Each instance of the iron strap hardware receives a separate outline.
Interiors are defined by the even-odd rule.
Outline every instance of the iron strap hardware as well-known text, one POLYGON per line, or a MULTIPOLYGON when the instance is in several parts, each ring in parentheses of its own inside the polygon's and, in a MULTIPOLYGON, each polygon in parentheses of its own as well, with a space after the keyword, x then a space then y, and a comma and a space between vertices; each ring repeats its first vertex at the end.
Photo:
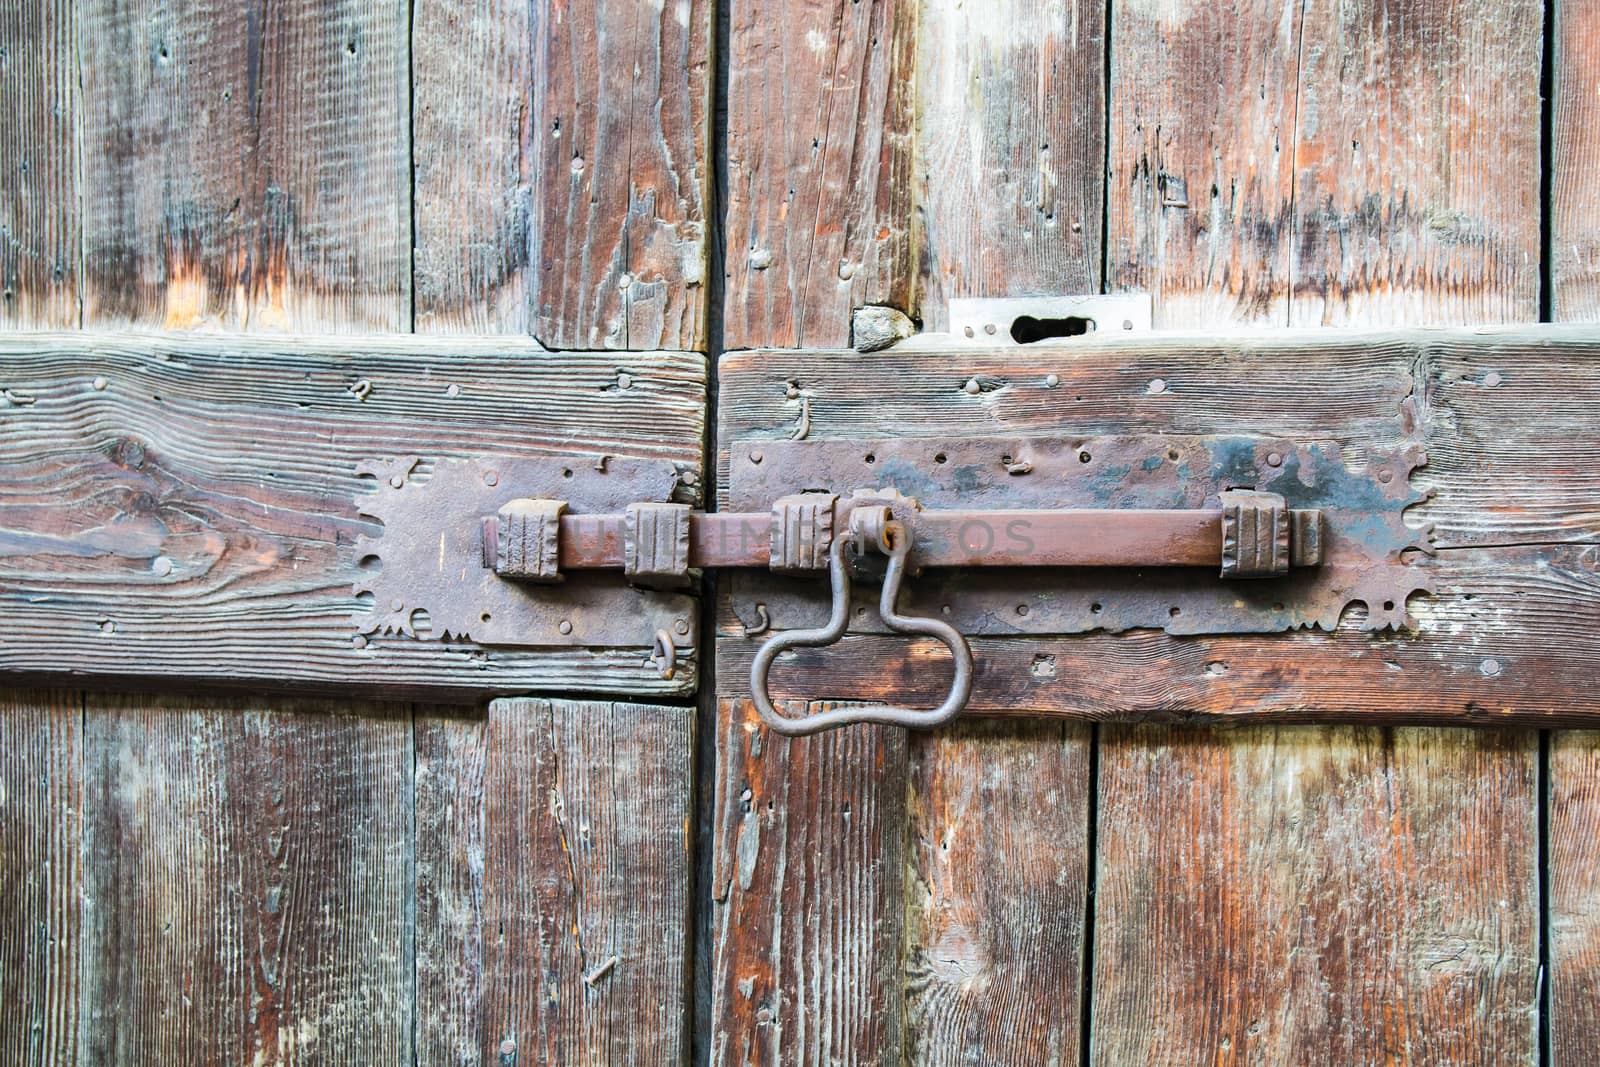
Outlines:
MULTIPOLYGON (((823 492, 779 498, 768 513, 703 513, 672 503, 637 503, 620 514, 566 515, 564 500, 512 500, 483 524, 483 563, 503 577, 547 583, 561 581, 563 570, 621 569, 638 585, 678 587, 690 581, 696 568, 762 567, 789 573, 828 568, 832 597, 829 619, 823 627, 775 632, 759 649, 751 670, 751 697, 767 726, 785 735, 803 735, 859 721, 925 729, 947 721, 965 707, 971 691, 974 656, 958 629, 937 618, 902 614, 898 607, 901 584, 914 559, 917 567, 1216 567, 1226 579, 1267 578, 1322 562, 1322 514, 1317 509, 1289 509, 1281 495, 1250 490, 1225 490, 1215 509, 1010 509, 986 511, 922 511, 915 501, 893 491, 866 490, 847 498, 823 492), (852 706, 792 717, 779 713, 768 692, 768 673, 779 654, 792 648, 825 646, 841 639, 849 621, 852 572, 870 572, 873 559, 884 560, 879 616, 893 632, 934 637, 950 649, 955 671, 948 697, 932 710, 883 705, 852 706), (1006 548, 995 547, 997 528, 1017 535, 1006 548)), ((670 636, 658 635, 652 658, 672 654, 670 636)))
POLYGON ((604 456, 371 460, 359 468, 371 481, 360 511, 376 521, 373 534, 357 540, 359 631, 490 647, 634 647, 665 678, 682 667, 695 642, 693 585, 702 569, 728 568, 727 603, 751 639, 764 634, 751 668, 752 699, 770 728, 789 735, 857 721, 932 727, 962 710, 977 676, 970 638, 1160 629, 1173 635, 1260 634, 1338 625, 1354 605, 1368 630, 1410 628, 1409 598, 1432 590, 1432 528, 1408 522, 1405 512, 1430 496, 1410 482, 1427 457, 1412 441, 1349 455, 1336 443, 1239 434, 1135 436, 734 441, 728 450, 723 511, 696 511, 698 473, 661 460, 604 456), (856 705, 780 713, 767 682, 778 655, 874 630, 936 638, 955 658, 948 698, 932 709, 856 705), (876 610, 857 599, 862 581, 882 582, 876 610), (827 598, 813 577, 829 574, 827 598))

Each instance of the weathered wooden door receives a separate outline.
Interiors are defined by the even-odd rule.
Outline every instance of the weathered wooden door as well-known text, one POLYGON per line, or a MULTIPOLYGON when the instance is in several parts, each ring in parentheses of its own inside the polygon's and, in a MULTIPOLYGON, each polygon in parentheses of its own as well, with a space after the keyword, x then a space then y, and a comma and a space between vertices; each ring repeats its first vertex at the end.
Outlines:
MULTIPOLYGON (((0 695, 0 1061, 270 1063, 1586 1063, 1595 1057, 1595 737, 1595 658, 1599 341, 1591 330, 1380 337, 1348 329, 1579 322, 1597 317, 1592 101, 1600 81, 1596 5, 1525 0, 965 3, 948 0, 242 3, 16 0, 0 13, 0 668, 19 686, 0 695), (632 464, 661 465, 672 500, 726 504, 738 447, 757 442, 898 440, 938 456, 939 440, 1175 432, 1338 437, 1357 450, 1424 441, 1440 549, 1414 634, 1333 633, 978 635, 973 715, 931 734, 860 725, 801 740, 766 732, 749 705, 749 663, 766 627, 734 576, 717 577, 679 630, 671 679, 643 644, 584 638, 583 621, 531 645, 446 639, 403 596, 374 595, 359 539, 382 534, 362 494, 404 492, 450 461, 526 463, 583 484, 632 464), (942 340, 956 298, 1148 292, 1161 338, 1081 338, 1004 351, 942 340), (902 311, 923 333, 870 356, 852 352, 852 317, 864 306, 902 311), (1328 336, 1233 337, 1241 328, 1327 327, 1328 336)), ((773 677, 791 703, 939 698, 943 653, 866 629, 773 677)))

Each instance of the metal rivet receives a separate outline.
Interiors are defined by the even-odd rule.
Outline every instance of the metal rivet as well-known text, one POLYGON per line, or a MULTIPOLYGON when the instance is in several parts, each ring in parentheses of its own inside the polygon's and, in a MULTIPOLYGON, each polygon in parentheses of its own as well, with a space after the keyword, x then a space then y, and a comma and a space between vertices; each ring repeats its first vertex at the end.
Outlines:
POLYGON ((975 377, 970 379, 962 386, 965 393, 974 395, 980 392, 981 386, 975 377))
POLYGON ((395 598, 391 600, 391 610, 396 611, 400 611, 404 605, 403 601, 399 598, 395 598))
POLYGON ((1060 381, 1059 375, 1053 373, 1046 375, 1045 384, 1047 388, 1055 388, 1059 385, 1060 381))
POLYGON ((1157 378, 1150 381, 1147 387, 1149 393, 1154 394, 1160 394, 1165 392, 1167 388, 1167 384, 1164 379, 1157 378))
POLYGON ((110 635, 115 634, 116 626, 113 620, 103 620, 100 624, 100 632, 105 635, 110 635))
POLYGON ((1281 466, 1283 462, 1283 456, 1276 452, 1267 454, 1266 463, 1270 466, 1275 468, 1281 466))
POLYGON ((749 459, 752 464, 759 464, 763 462, 764 456, 760 451, 752 451, 749 455, 749 459))
POLYGON ((394 475, 389 480, 389 484, 396 489, 403 487, 404 483, 404 478, 400 475, 394 475))
POLYGON ((166 576, 171 574, 174 566, 173 562, 170 558, 163 556, 158 556, 152 562, 152 569, 153 573, 159 576, 166 576))
POLYGON ((484 473, 483 480, 486 485, 492 487, 496 486, 498 482, 498 476, 496 471, 488 471, 484 473))
POLYGON ((624 389, 629 389, 633 383, 632 376, 625 372, 620 372, 617 376, 616 381, 619 388, 624 389))
POLYGON ((459 384, 452 383, 446 387, 446 395, 449 397, 454 398, 459 396, 461 391, 459 384))
POLYGON ((970 326, 964 327, 964 335, 969 338, 975 337, 975 330, 970 326))
POLYGON ((107 379, 103 377, 95 377, 92 382, 92 388, 97 391, 102 391, 106 389, 108 385, 107 379))
POLYGON ((1480 671, 1486 677, 1495 677, 1501 674, 1503 669, 1501 664, 1497 659, 1491 658, 1486 658, 1480 665, 1480 671))
POLYGON ((1485 387, 1497 387, 1502 381, 1501 375, 1495 371, 1490 371, 1484 375, 1482 382, 1485 387))
POLYGON ((1379 471, 1377 476, 1380 483, 1386 484, 1392 481, 1393 477, 1392 471, 1385 469, 1379 471))
POLYGON ((994 335, 997 331, 996 324, 990 323, 984 325, 984 332, 989 335, 994 335))
POLYGON ((566 635, 571 634, 573 627, 571 622, 567 620, 561 620, 558 625, 558 630, 561 634, 566 635))
POLYGON ((1123 329, 1130 332, 1134 327, 1133 320, 1125 319, 1122 325, 1123 329))
POLYGON ((352 637, 352 647, 359 650, 367 647, 368 641, 367 637, 358 634, 352 637))
POLYGON ((624 273, 618 278, 618 288, 625 290, 631 286, 633 282, 633 278, 630 274, 624 273))
POLYGON ((680 619, 675 622, 674 627, 675 631, 680 635, 688 635, 690 628, 690 623, 685 619, 680 619))

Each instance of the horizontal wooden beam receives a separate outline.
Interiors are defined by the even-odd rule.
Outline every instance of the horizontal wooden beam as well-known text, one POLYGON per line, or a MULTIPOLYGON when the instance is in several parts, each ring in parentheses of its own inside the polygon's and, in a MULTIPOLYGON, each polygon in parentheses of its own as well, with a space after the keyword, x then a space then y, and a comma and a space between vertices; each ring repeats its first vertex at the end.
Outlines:
MULTIPOLYGON (((803 425, 807 439, 1129 434, 1247 434, 1344 443, 1347 459, 1418 440, 1429 456, 1412 483, 1436 495, 1408 512, 1408 521, 1435 524, 1439 552, 1416 562, 1436 581, 1437 593, 1411 599, 1418 632, 1364 633, 1357 608, 1332 632, 1176 637, 1150 630, 1062 637, 990 637, 973 641, 977 665, 971 710, 979 713, 1166 720, 1254 718, 1299 721, 1596 723, 1600 717, 1600 428, 1600 327, 1541 326, 1367 333, 1335 331, 1214 335, 1152 334, 1137 338, 989 350, 920 339, 880 353, 768 351, 731 352, 721 359, 719 490, 726 499, 730 451, 736 442, 790 439, 803 425)), ((936 704, 948 686, 948 655, 934 642, 859 633, 832 647, 785 655, 771 675, 777 699, 936 704)), ((747 694, 749 665, 763 635, 750 636, 724 597, 718 629, 720 693, 731 700, 747 694)), ((792 625, 773 611, 771 627, 792 625)))
POLYGON ((672 680, 663 679, 643 647, 513 648, 358 631, 358 539, 384 532, 359 506, 371 483, 358 477, 358 464, 382 457, 461 458, 639 458, 676 465, 692 498, 703 466, 707 363, 700 354, 671 352, 553 353, 528 340, 401 337, 259 338, 68 333, 4 336, 0 346, 0 672, 27 677, 326 691, 467 701, 486 694, 552 689, 678 697, 695 689, 697 670, 691 629, 672 680))

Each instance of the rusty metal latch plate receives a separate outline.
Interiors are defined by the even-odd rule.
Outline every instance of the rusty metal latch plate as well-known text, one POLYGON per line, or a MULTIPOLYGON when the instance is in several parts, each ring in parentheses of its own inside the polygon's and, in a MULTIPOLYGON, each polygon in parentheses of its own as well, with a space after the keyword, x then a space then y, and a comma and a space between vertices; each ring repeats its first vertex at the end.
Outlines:
MULTIPOLYGON (((759 510, 784 495, 867 486, 896 490, 929 508, 994 509, 1051 508, 1201 508, 1234 488, 1281 495, 1288 508, 1321 510, 1322 564, 1277 577, 1227 582, 1192 568, 930 568, 906 589, 907 613, 945 619, 965 635, 1054 634, 1157 628, 1179 635, 1276 632, 1316 626, 1331 631, 1353 605, 1365 608, 1365 629, 1414 628, 1406 606, 1411 596, 1431 591, 1428 569, 1413 565, 1413 556, 1432 553, 1431 527, 1411 524, 1404 513, 1429 495, 1412 486, 1410 475, 1426 462, 1422 447, 1412 444, 1388 453, 1373 451, 1349 465, 1340 444, 1253 436, 1134 435, 1092 437, 759 441, 732 444, 727 511, 759 510)), ((730 580, 733 610, 748 629, 816 627, 828 616, 826 594, 815 582, 755 571, 735 571, 730 580)), ((1025 552, 1027 528, 976 521, 962 535, 978 553, 995 546, 1025 552)), ((850 629, 861 633, 885 630, 867 589, 850 608, 850 629)))
POLYGON ((365 634, 402 634, 422 639, 529 647, 653 647, 665 632, 679 648, 691 646, 697 605, 686 592, 637 588, 623 574, 592 571, 563 574, 553 583, 504 580, 484 554, 484 522, 513 498, 526 494, 529 487, 560 493, 567 512, 577 515, 616 512, 639 502, 669 503, 682 490, 685 476, 672 462, 623 457, 576 457, 445 459, 431 462, 410 456, 363 462, 357 472, 370 479, 371 493, 359 501, 359 513, 384 523, 380 536, 360 539, 355 548, 361 579, 355 590, 365 609, 356 617, 356 631, 365 634))

